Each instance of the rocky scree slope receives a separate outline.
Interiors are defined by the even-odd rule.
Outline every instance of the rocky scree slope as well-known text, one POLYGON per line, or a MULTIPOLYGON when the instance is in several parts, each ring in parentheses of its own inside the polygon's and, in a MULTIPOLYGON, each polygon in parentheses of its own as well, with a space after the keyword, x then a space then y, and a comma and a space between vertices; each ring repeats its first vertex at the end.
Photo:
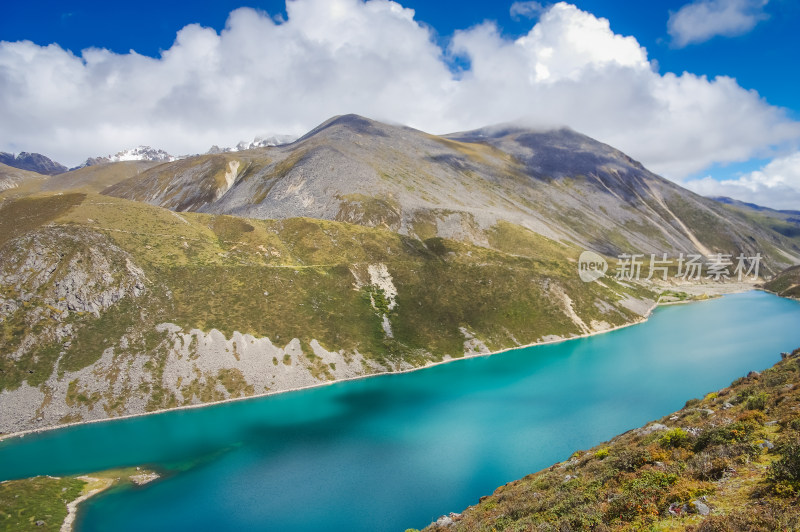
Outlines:
POLYGON ((301 216, 388 228, 401 234, 425 239, 437 236, 490 247, 487 232, 501 220, 528 229, 548 238, 613 256, 623 253, 743 253, 750 257, 759 252, 767 258, 766 267, 773 273, 800 261, 800 235, 783 233, 726 205, 699 196, 657 176, 618 150, 568 129, 541 131, 509 126, 484 129, 438 137, 411 128, 384 124, 354 114, 332 118, 291 144, 232 153, 200 156, 161 165, 106 189, 104 194, 145 202, 175 210, 225 214, 261 219, 278 219, 301 216))

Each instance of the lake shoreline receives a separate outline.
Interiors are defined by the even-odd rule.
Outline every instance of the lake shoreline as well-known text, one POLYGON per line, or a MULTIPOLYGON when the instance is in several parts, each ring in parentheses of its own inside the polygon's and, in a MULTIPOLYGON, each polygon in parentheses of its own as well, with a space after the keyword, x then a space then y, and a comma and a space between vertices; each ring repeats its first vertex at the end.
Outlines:
MULTIPOLYGON (((637 320, 604 330, 585 333, 567 338, 560 338, 511 347, 486 353, 479 353, 428 363, 423 366, 401 370, 367 374, 281 390, 272 391, 251 396, 231 398, 220 401, 180 406, 176 407, 115 417, 82 421, 33 429, 0 435, 0 443, 15 438, 23 438, 28 435, 37 434, 83 425, 129 419, 160 414, 177 411, 201 408, 243 401, 260 399, 280 394, 313 389, 345 382, 355 381, 374 377, 405 374, 459 361, 491 356, 515 350, 539 346, 556 344, 590 337, 611 332, 644 323, 650 318, 654 310, 660 306, 701 302, 714 300, 728 294, 741 293, 759 289, 755 285, 748 283, 731 283, 727 289, 719 290, 724 285, 691 285, 706 287, 710 286, 719 289, 706 298, 672 302, 656 302, 637 320)), ((765 292, 775 295, 769 291, 765 292)))
POLYGON ((77 478, 88 483, 92 482, 101 483, 101 485, 83 494, 77 498, 67 503, 67 508, 68 512, 60 528, 60 532, 72 532, 77 518, 79 506, 84 502, 94 496, 110 488, 114 484, 113 480, 96 478, 84 475, 77 478))

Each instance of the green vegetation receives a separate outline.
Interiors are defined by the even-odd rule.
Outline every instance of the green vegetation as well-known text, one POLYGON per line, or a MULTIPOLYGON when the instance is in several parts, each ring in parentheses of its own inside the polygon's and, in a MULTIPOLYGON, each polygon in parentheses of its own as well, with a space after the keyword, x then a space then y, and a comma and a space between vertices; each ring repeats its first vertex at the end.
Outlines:
POLYGON ((88 476, 56 477, 45 476, 0 482, 0 532, 15 532, 31 530, 59 531, 68 513, 67 504, 92 491, 106 489, 116 484, 149 481, 159 477, 153 471, 132 467, 127 467, 92 473, 88 476))
MULTIPOLYGON (((300 360, 317 379, 332 379, 332 367, 313 356, 311 340, 349 356, 356 352, 388 368, 405 362, 416 366, 464 354, 464 328, 492 350, 536 342, 550 335, 565 337, 582 334, 593 320, 615 327, 641 318, 618 303, 625 298, 656 298, 654 293, 607 278, 603 283, 582 283, 574 270, 579 249, 551 241, 526 229, 502 222, 486 232, 491 248, 433 236, 424 240, 382 228, 314 219, 257 220, 193 213, 177 213, 146 204, 87 193, 37 199, 36 209, 48 214, 25 226, 26 240, 16 240, 1 249, 7 265, 24 263, 34 240, 44 249, 58 249, 52 256, 56 269, 49 281, 35 290, 19 287, 35 296, 23 301, 15 285, 0 286, 0 297, 19 302, 19 309, 0 322, 0 345, 7 354, 23 346, 19 357, 0 357, 0 388, 14 390, 24 382, 39 387, 56 371, 56 377, 88 367, 108 352, 113 361, 106 377, 109 383, 115 382, 120 365, 144 358, 143 366, 154 378, 147 384, 100 397, 75 390, 69 397, 73 405, 95 406, 100 401, 109 416, 121 412, 130 393, 145 394, 148 410, 177 406, 179 400, 161 384, 167 353, 166 335, 154 332, 158 323, 175 323, 183 329, 219 330, 229 339, 235 331, 271 339, 275 345, 285 345, 295 337, 306 356, 300 360), (131 268, 141 268, 144 288, 135 298, 128 289, 124 297, 98 313, 57 310, 53 286, 69 272, 73 264, 83 264, 93 277, 86 287, 119 287, 130 281, 131 268), (385 292, 369 283, 368 264, 384 263, 398 292, 391 312, 385 292), (383 315, 389 317, 393 336, 388 338, 382 326, 383 315), (65 325, 72 327, 68 337, 58 336, 55 329, 65 325), (570 315, 572 311, 584 322, 579 325, 570 315)), ((180 383, 184 393, 204 401, 222 399, 222 388, 234 396, 258 393, 234 374, 223 372, 180 383)), ((16 212, 34 199, 6 201, 1 209, 16 212)))
POLYGON ((768 480, 777 494, 788 497, 800 495, 800 417, 792 422, 793 431, 781 437, 775 451, 779 458, 769 466, 768 480))
POLYGON ((342 202, 334 220, 373 227, 386 227, 396 230, 400 228, 401 220, 401 209, 399 204, 391 198, 378 198, 357 194, 350 194, 341 197, 342 202))
POLYGON ((0 531, 16 532, 26 530, 59 531, 67 513, 67 504, 80 496, 86 482, 75 478, 56 478, 43 476, 22 480, 13 480, 0 483, 0 531))
POLYGON ((46 224, 65 214, 71 209, 81 204, 85 200, 86 194, 73 193, 45 196, 37 196, 22 198, 15 201, 0 204, 0 246, 15 238, 37 229, 46 224))
POLYGON ((691 296, 685 292, 679 291, 673 291, 667 290, 662 292, 660 301, 679 301, 683 302, 691 298, 691 296))
POLYGON ((668 431, 660 438, 659 442, 662 447, 669 448, 678 448, 686 446, 689 442, 689 434, 681 428, 677 427, 668 431))
POLYGON ((783 297, 788 297, 796 299, 800 299, 800 266, 795 266, 785 270, 777 275, 763 286, 768 291, 778 294, 783 297))
MULTIPOLYGON (((736 381, 729 387, 689 402, 684 409, 656 421, 667 429, 655 424, 623 434, 589 451, 577 452, 567 461, 501 487, 456 517, 449 531, 566 530, 639 531, 692 530, 698 532, 800 530, 800 348, 772 368, 736 381)), ((440 530, 434 523, 424 530, 440 530)))

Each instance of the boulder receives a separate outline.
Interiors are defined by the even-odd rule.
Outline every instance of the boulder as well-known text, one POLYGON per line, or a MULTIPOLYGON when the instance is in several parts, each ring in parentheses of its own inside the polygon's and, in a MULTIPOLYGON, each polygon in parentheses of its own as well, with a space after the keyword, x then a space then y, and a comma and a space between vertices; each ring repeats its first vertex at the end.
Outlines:
POLYGON ((710 508, 706 504, 698 500, 694 500, 691 504, 695 512, 699 514, 705 516, 710 514, 710 508))
POLYGON ((441 517, 437 519, 436 524, 439 527, 448 527, 452 525, 453 523, 453 519, 449 516, 441 516, 441 517))
POLYGON ((653 423, 643 428, 637 429, 637 433, 643 436, 648 435, 654 432, 668 429, 668 427, 662 424, 658 423, 653 423))

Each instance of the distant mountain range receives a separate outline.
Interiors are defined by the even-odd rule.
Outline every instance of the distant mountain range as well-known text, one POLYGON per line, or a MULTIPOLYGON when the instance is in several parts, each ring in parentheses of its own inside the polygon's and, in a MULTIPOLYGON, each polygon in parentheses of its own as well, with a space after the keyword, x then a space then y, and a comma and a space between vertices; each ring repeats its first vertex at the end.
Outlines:
MULTIPOLYGON (((136 161, 159 162, 170 162, 190 156, 174 156, 161 149, 140 145, 140 146, 120 151, 113 155, 101 156, 87 158, 85 162, 75 168, 69 168, 39 153, 22 152, 17 155, 0 151, 0 163, 11 167, 35 172, 45 175, 55 175, 85 167, 118 162, 136 161)), ((267 135, 254 138, 252 141, 241 141, 236 146, 221 148, 215 145, 208 150, 207 154, 216 154, 236 152, 266 147, 271 147, 289 143, 296 140, 297 136, 287 135, 267 135)))
POLYGON ((91 158, 87 159, 84 164, 78 167, 90 166, 115 162, 135 161, 168 162, 176 160, 176 158, 163 150, 152 148, 149 146, 139 146, 137 147, 121 151, 113 155, 91 158))
POLYGON ((34 172, 45 175, 53 175, 62 173, 68 171, 68 168, 56 162, 41 154, 24 152, 15 155, 10 153, 0 152, 0 163, 11 167, 34 172))
POLYGON ((297 139, 297 136, 289 135, 266 135, 254 138, 254 140, 249 142, 245 141, 241 141, 234 147, 221 148, 215 144, 208 150, 207 154, 216 154, 233 152, 249 150, 259 148, 279 146, 290 143, 297 139))

